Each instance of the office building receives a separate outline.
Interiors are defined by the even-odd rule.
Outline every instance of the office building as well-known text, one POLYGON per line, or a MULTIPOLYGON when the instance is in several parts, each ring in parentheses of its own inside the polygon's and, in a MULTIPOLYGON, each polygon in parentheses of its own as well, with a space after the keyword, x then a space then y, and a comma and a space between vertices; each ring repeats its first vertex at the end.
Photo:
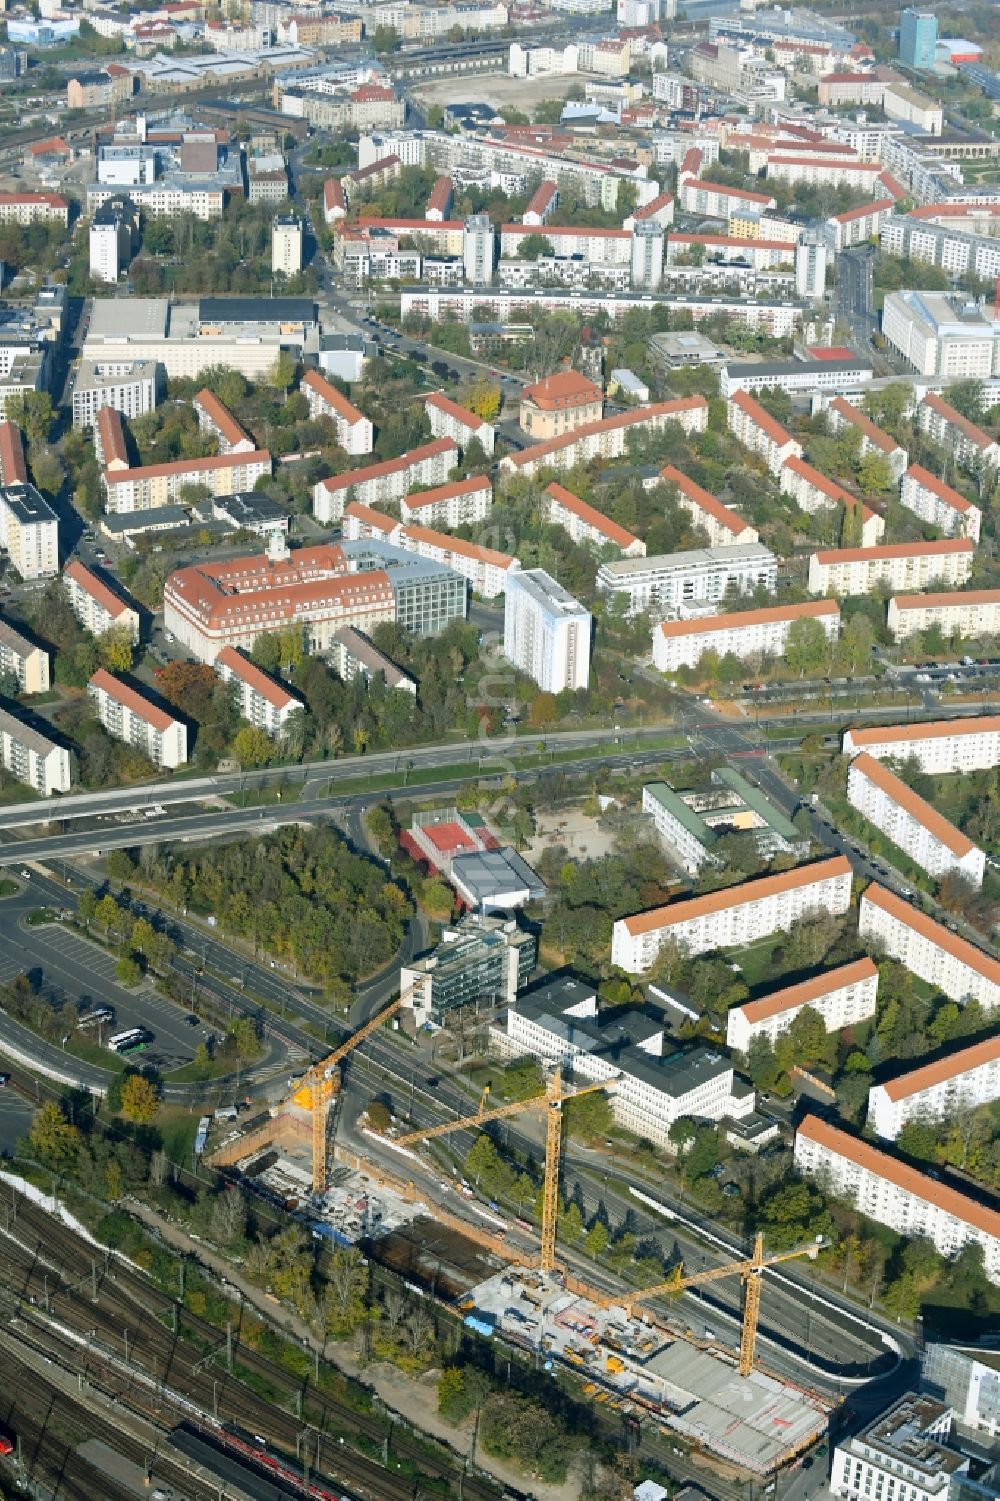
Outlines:
POLYGON ((641 973, 653 964, 664 942, 675 943, 682 952, 693 955, 752 942, 773 932, 788 931, 796 921, 823 913, 840 916, 849 908, 851 889, 851 869, 846 857, 838 856, 774 875, 755 878, 732 887, 619 919, 613 926, 611 962, 629 973, 641 973))
POLYGON ((920 11, 914 8, 906 8, 901 11, 899 33, 899 60, 915 71, 929 71, 935 67, 938 35, 938 19, 933 11, 920 11))
POLYGON ((452 528, 479 523, 488 518, 493 502, 492 486, 487 475, 475 475, 443 485, 407 494, 400 502, 400 515, 404 523, 414 522, 431 527, 441 526, 452 528))
POLYGON ((937 527, 948 536, 965 537, 979 543, 982 514, 981 509, 920 465, 912 465, 903 475, 900 492, 901 504, 929 524, 937 527))
POLYGON ((564 690, 586 689, 589 683, 591 630, 591 614, 543 569, 517 570, 509 572, 506 583, 503 651, 506 658, 544 691, 556 694, 564 690))
POLYGON ((7 772, 20 782, 32 788, 43 798, 69 791, 71 786, 69 750, 55 743, 5 710, 0 709, 0 761, 7 772))
MULTIPOLYGON (((822 394, 860 391, 872 378, 874 372, 871 362, 865 359, 832 357, 828 359, 819 358, 764 361, 729 361, 720 372, 720 387, 722 396, 727 399, 739 391, 751 394, 774 388, 792 394, 815 396, 822 394)), ((745 242, 752 252, 755 241, 745 242)))
POLYGON ((307 370, 299 386, 308 401, 311 418, 325 417, 332 421, 336 429, 338 444, 352 457, 371 453, 373 448, 373 428, 369 419, 323 375, 314 370, 307 370))
POLYGON ((238 650, 225 646, 216 656, 213 665, 223 682, 232 685, 241 717, 271 736, 278 737, 283 733, 292 714, 303 711, 302 701, 238 650))
POLYGON ((272 226, 271 245, 271 262, 272 274, 288 277, 296 276, 301 270, 303 262, 303 227, 301 222, 295 215, 282 215, 275 218, 272 226))
POLYGON ((127 418, 135 418, 155 409, 162 382, 156 361, 82 362, 72 380, 72 419, 74 427, 94 429, 98 412, 104 407, 114 408, 127 418))
POLYGON ((495 445, 495 428, 489 423, 440 392, 435 392, 425 400, 425 405, 433 438, 447 437, 453 439, 463 452, 473 440, 478 441, 485 454, 493 456, 495 445))
POLYGON ((1000 634, 1000 590, 980 590, 976 591, 894 596, 889 601, 887 612, 887 626, 895 641, 900 643, 935 626, 949 640, 977 640, 1000 634))
POLYGON ((174 718, 130 685, 101 668, 90 679, 87 692, 95 702, 99 719, 109 734, 137 749, 157 767, 173 769, 187 761, 187 729, 183 722, 174 718))
POLYGON ((814 619, 821 625, 831 649, 840 632, 840 610, 835 600, 822 600, 802 604, 782 605, 736 613, 703 616, 660 623, 653 629, 653 664, 661 672, 675 672, 682 666, 695 667, 708 651, 720 658, 730 653, 744 661, 768 658, 779 660, 785 656, 789 632, 797 619, 814 619))
POLYGON ((763 458, 773 476, 779 475, 786 460, 792 457, 802 458, 802 446, 767 411, 756 399, 743 390, 736 390, 726 401, 727 422, 729 429, 743 445, 763 458))
POLYGON ((645 543, 564 487, 554 481, 545 489, 541 515, 551 524, 559 526, 577 543, 598 548, 613 547, 622 557, 645 557, 645 543))
POLYGON ((756 1038, 763 1037, 773 1046, 778 1037, 789 1029, 797 1017, 808 1007, 819 1015, 827 1032, 838 1032, 875 1016, 879 971, 870 958, 863 958, 837 967, 810 979, 731 1008, 727 1018, 727 1046, 745 1055, 756 1038))
POLYGON ((0 546, 6 550, 11 563, 24 580, 54 576, 59 570, 59 548, 58 521, 54 512, 31 483, 0 487, 0 546))
POLYGON ((596 583, 599 592, 616 596, 629 616, 649 612, 654 619, 661 620, 693 608, 718 605, 735 596, 752 594, 757 590, 773 593, 776 585, 777 563, 773 554, 760 543, 694 550, 636 559, 625 559, 602 563, 598 569, 596 583))
MULTIPOLYGON (((930 1240, 941 1255, 952 1259, 967 1245, 982 1246, 986 1275, 992 1282, 1000 1283, 1000 1214, 842 1130, 814 1116, 806 1116, 797 1129, 794 1150, 795 1165, 803 1175, 822 1179, 825 1191, 846 1200, 870 1220, 904 1236, 919 1236, 930 1240)), ((836 1490, 841 1495, 874 1494, 863 1490, 836 1490)), ((947 1496, 947 1489, 936 1493, 947 1496)))
POLYGON ((139 642, 140 620, 138 611, 121 598, 98 576, 76 558, 63 571, 62 580, 67 599, 78 621, 93 636, 100 637, 115 626, 123 629, 135 645, 139 642))
POLYGON ((933 542, 922 542, 820 551, 811 555, 808 580, 809 593, 815 594, 844 596, 873 593, 882 588, 897 591, 923 591, 936 583, 956 587, 963 585, 970 576, 974 551, 974 542, 966 537, 933 542))
POLYGON ((938 1122, 953 1120, 961 1113, 1000 1099, 1000 1036, 994 1036, 898 1075, 871 1088, 868 1098, 867 1124, 883 1139, 895 1141, 903 1127, 911 1121, 938 1122))
POLYGON ((577 371, 566 369, 525 387, 520 395, 519 426, 529 437, 538 442, 561 436, 575 429, 599 422, 603 414, 603 395, 601 387, 577 371))
POLYGON ((1000 1007, 1000 964, 975 946, 924 914, 889 890, 873 883, 866 890, 859 905, 859 936, 876 944, 890 957, 896 959, 914 974, 960 1005, 974 996, 988 1013, 1000 1007))
POLYGON ((920 1386, 923 1391, 946 1403, 959 1423, 966 1429, 993 1438, 1000 1436, 1000 1351, 988 1334, 980 1344, 959 1345, 931 1340, 925 1346, 922 1360, 920 1386))
POLYGON ((990 769, 1000 763, 1000 716, 982 716, 970 718, 923 722, 866 729, 853 727, 844 732, 842 748, 845 755, 853 756, 863 752, 876 759, 917 760, 922 771, 934 775, 990 769))
POLYGON ((708 547, 713 549, 729 546, 759 543, 759 536, 755 529, 736 512, 723 505, 718 499, 671 464, 659 471, 661 480, 674 488, 675 503, 688 512, 693 524, 706 532, 708 547))
POLYGON ((166 378, 199 380, 210 367, 232 366, 254 381, 269 377, 281 352, 289 351, 298 357, 317 330, 315 303, 307 298, 207 297, 195 301, 175 302, 159 298, 98 299, 92 306, 90 325, 83 346, 83 359, 89 363, 121 365, 149 361, 159 364, 166 378))
POLYGON ((50 668, 48 652, 28 640, 7 621, 0 620, 0 675, 9 675, 17 679, 18 691, 23 694, 30 695, 48 691, 50 684, 50 668))
POLYGON ((444 928, 435 950, 401 969, 399 981, 404 1010, 412 1010, 414 1027, 446 1025, 449 1013, 468 1006, 487 1012, 494 1007, 511 1005, 529 980, 537 962, 537 941, 534 933, 521 929, 513 917, 475 913, 466 914, 456 925, 444 928))
POLYGON ((904 357, 918 374, 933 377, 987 380, 1000 373, 1000 324, 992 316, 992 311, 960 293, 904 290, 885 294, 881 329, 887 342, 904 357))
POLYGON ((877 759, 862 752, 853 759, 849 768, 847 788, 848 801, 871 823, 888 837, 893 844, 937 881, 953 872, 979 888, 984 880, 986 856, 965 835, 877 759))
POLYGON ((629 434, 641 435, 646 429, 653 433, 662 432, 670 423, 677 422, 685 433, 704 432, 707 426, 708 404, 705 397, 697 395, 628 410, 532 445, 519 452, 508 454, 500 462, 500 473, 532 477, 543 468, 567 469, 592 460, 620 458, 627 453, 629 434))
POLYGON ((341 519, 345 504, 352 500, 368 506, 377 506, 388 501, 400 501, 418 485, 431 486, 443 484, 458 463, 459 451, 454 439, 440 438, 405 453, 394 459, 352 470, 344 474, 319 481, 313 488, 313 515, 323 524, 328 525, 341 519))
POLYGON ((168 463, 119 470, 105 469, 102 479, 106 494, 106 508, 112 515, 151 509, 175 503, 187 487, 203 487, 216 497, 233 495, 243 491, 252 491, 258 479, 271 474, 272 463, 270 452, 253 450, 223 453, 205 458, 176 460, 168 463))

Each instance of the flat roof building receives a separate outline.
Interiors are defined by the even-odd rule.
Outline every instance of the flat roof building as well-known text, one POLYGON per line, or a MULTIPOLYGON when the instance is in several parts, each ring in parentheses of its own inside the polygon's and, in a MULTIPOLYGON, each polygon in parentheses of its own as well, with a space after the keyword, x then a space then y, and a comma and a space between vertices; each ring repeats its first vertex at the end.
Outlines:
POLYGON ((509 571, 506 582, 503 650, 506 658, 544 691, 556 694, 564 690, 586 689, 590 675, 591 614, 543 569, 509 571))
POLYGON ((596 579, 598 592, 618 597, 629 617, 647 612, 658 621, 697 606, 717 606, 733 596, 748 595, 759 589, 773 594, 777 579, 777 561, 773 553, 761 544, 752 543, 605 562, 599 566, 596 579))
POLYGON ((537 941, 534 933, 519 928, 514 917, 469 912, 457 923, 444 929, 435 950, 400 969, 400 991, 405 1009, 412 1010, 415 1026, 446 1024, 449 1012, 468 1006, 487 1008, 513 1004, 519 991, 525 987, 537 963, 537 941))

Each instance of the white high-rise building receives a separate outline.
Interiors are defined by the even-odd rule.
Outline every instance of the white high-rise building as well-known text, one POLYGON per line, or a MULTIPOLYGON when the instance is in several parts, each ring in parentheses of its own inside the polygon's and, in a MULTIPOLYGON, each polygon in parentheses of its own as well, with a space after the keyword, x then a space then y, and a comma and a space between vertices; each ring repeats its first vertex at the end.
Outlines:
POLYGON ((92 279, 114 284, 130 264, 135 220, 131 206, 119 200, 111 200, 95 212, 89 231, 89 269, 92 279))
POLYGON ((658 290, 661 284, 664 254, 664 228, 654 220, 637 220, 633 226, 631 248, 631 281, 633 290, 658 290))
POLYGON ((798 244, 795 253, 795 274, 796 296, 814 301, 820 301, 825 294, 828 251, 825 240, 820 234, 808 232, 798 244))
POLYGON ((277 216, 272 224, 272 273, 291 277, 301 272, 303 261, 303 229, 301 221, 295 215, 277 216))
POLYGON ((543 569, 513 570, 508 574, 505 594, 504 655, 544 690, 552 693, 588 687, 591 629, 591 614, 543 569))
POLYGON ((493 284, 496 254, 496 238, 492 223, 487 214, 473 214, 465 221, 463 237, 463 258, 465 281, 475 287, 493 284))

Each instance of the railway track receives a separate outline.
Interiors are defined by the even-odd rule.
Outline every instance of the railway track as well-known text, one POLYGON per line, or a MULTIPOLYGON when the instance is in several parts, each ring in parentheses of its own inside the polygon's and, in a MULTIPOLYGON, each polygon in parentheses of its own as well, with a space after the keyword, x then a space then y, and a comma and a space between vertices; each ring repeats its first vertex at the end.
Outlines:
MULTIPOLYGON (((8 1288, 37 1340, 73 1359, 88 1380, 103 1381, 120 1401, 152 1415, 154 1401, 179 1412, 178 1398, 204 1414, 254 1430, 279 1449, 294 1456, 305 1438, 314 1469, 351 1488, 362 1501, 411 1501, 420 1475, 439 1490, 443 1483, 453 1495, 462 1478, 461 1464, 446 1454, 436 1455, 407 1435, 394 1433, 386 1420, 343 1403, 296 1379, 241 1339, 241 1308, 233 1306, 233 1371, 227 1370, 226 1339, 215 1325, 188 1310, 117 1258, 109 1259, 31 1201, 16 1196, 16 1220, 0 1233, 0 1283, 8 1288), (360 1440, 365 1447, 383 1451, 383 1459, 401 1469, 399 1474, 353 1450, 360 1440)), ((497 1501, 498 1489, 472 1475, 465 1475, 463 1495, 471 1501, 497 1501)))

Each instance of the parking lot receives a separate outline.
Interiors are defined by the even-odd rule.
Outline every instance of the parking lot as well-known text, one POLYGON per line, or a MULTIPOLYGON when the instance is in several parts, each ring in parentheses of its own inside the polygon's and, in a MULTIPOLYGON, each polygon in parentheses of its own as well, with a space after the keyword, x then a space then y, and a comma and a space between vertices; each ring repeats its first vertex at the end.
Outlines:
POLYGON ((144 1026, 155 1035, 142 1058, 165 1072, 192 1061, 197 1045, 215 1035, 212 1028, 188 1024, 186 1013, 145 982, 133 992, 122 987, 115 978, 116 958, 69 929, 56 924, 19 928, 16 943, 5 944, 0 959, 0 983, 6 983, 19 973, 27 973, 41 993, 58 1009, 68 1001, 82 1011, 99 1004, 115 1008, 115 1030, 144 1026))

